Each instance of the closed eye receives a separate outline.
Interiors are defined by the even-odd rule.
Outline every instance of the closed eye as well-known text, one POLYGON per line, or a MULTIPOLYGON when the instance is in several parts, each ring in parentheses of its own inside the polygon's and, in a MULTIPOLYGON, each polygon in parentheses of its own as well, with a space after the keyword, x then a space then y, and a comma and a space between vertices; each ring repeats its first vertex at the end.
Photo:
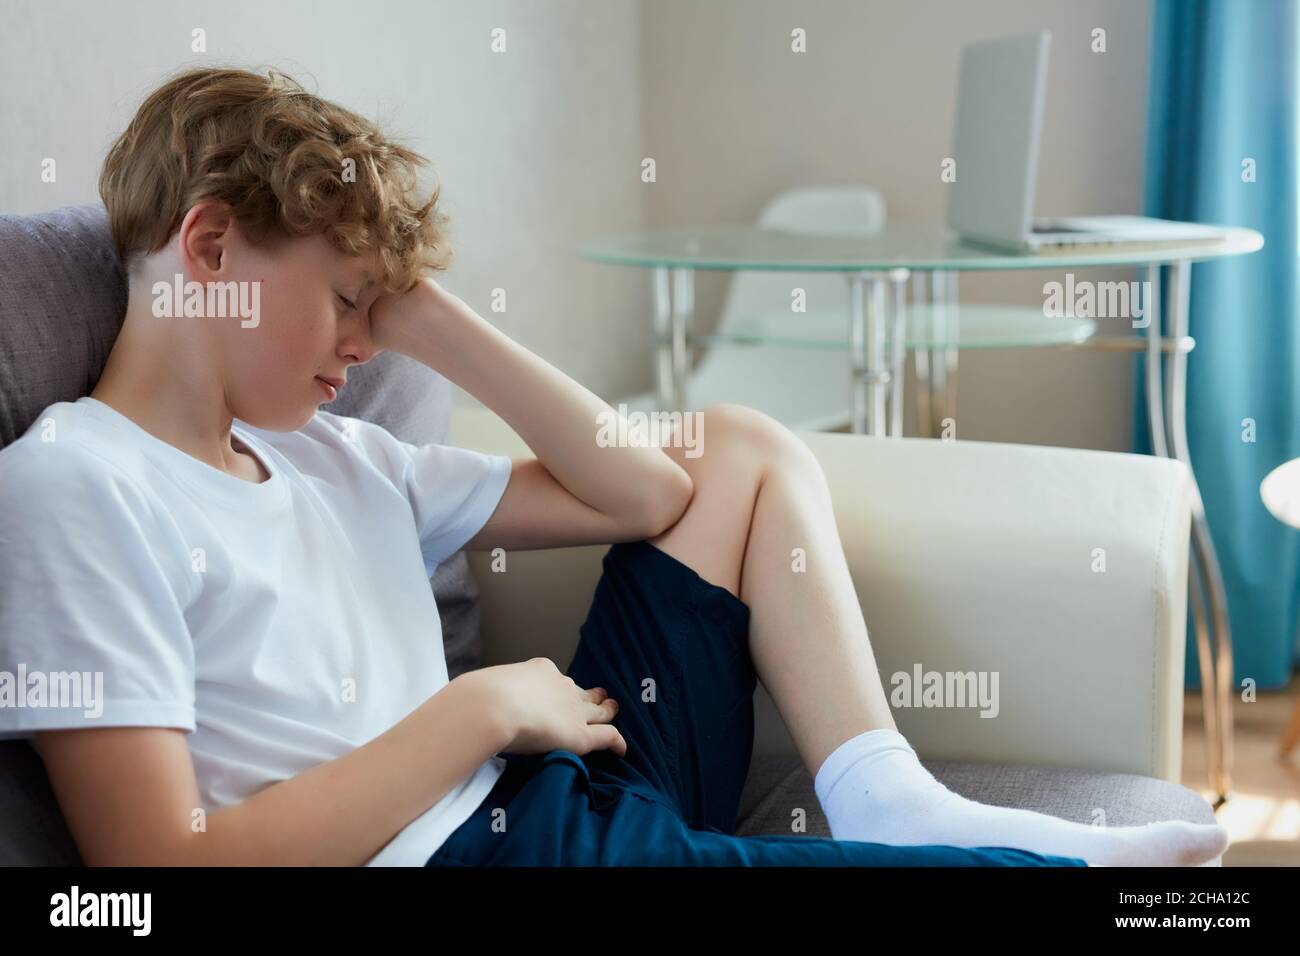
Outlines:
POLYGON ((336 293, 339 299, 352 310, 357 310, 357 305, 342 295, 336 293))

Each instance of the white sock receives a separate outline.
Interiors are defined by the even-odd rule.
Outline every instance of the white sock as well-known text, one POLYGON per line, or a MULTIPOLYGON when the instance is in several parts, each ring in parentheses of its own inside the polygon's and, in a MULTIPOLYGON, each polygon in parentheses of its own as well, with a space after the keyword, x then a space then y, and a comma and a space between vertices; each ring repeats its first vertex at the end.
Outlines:
POLYGON ((1229 842, 1227 832, 1218 824, 1196 824, 1179 820, 1124 827, 1094 827, 1027 810, 998 807, 969 800, 949 790, 924 768, 910 744, 897 730, 885 728, 865 732, 842 743, 826 760, 814 778, 815 791, 835 839, 898 845, 932 844, 963 847, 1011 847, 1045 855, 1076 857, 1098 866, 1198 866, 1221 854, 1229 842))

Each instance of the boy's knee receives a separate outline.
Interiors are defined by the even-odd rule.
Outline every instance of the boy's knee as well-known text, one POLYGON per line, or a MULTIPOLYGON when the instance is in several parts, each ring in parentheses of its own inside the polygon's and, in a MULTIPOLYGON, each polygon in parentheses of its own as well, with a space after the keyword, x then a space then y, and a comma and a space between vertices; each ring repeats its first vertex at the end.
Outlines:
POLYGON ((803 441, 787 426, 761 410, 738 403, 720 403, 703 409, 705 436, 710 434, 727 441, 728 445, 743 449, 745 453, 761 457, 766 464, 793 465, 812 468, 820 472, 822 468, 816 457, 803 441))
POLYGON ((773 417, 753 407, 737 403, 720 403, 702 409, 706 434, 711 430, 714 435, 721 437, 740 437, 752 445, 783 441, 782 435, 790 431, 773 417))

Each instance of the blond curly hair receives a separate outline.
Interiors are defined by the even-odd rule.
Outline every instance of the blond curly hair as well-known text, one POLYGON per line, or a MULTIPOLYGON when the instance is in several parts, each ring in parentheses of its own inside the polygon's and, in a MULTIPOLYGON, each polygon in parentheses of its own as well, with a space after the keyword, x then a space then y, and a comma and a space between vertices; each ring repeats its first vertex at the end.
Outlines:
POLYGON ((203 198, 227 202, 240 226, 255 245, 274 247, 286 239, 322 234, 343 254, 356 255, 378 248, 387 292, 406 291, 426 270, 445 271, 452 256, 445 229, 451 218, 437 208, 441 186, 421 202, 416 172, 429 161, 422 156, 385 138, 370 120, 306 91, 296 80, 273 68, 262 75, 239 68, 192 68, 174 75, 147 97, 106 156, 98 184, 119 259, 129 276, 141 257, 162 249, 176 232, 189 209, 203 198))

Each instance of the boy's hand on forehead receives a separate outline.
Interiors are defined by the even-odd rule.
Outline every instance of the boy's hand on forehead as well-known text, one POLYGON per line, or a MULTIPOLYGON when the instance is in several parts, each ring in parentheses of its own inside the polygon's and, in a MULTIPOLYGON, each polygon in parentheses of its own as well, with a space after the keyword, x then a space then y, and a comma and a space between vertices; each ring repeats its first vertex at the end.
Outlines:
POLYGON ((406 352, 414 334, 435 320, 449 302, 457 297, 445 289, 431 276, 426 274, 408 291, 401 293, 387 293, 376 298, 369 311, 371 339, 377 349, 406 352))

